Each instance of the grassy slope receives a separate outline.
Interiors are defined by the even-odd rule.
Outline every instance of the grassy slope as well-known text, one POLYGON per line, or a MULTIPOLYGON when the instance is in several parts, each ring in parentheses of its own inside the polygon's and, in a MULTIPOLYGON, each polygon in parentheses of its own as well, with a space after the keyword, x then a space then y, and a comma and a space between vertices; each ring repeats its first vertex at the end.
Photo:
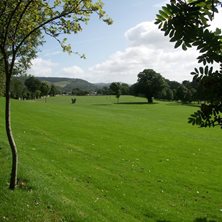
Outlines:
MULTIPOLYGON (((70 97, 62 97, 50 98, 47 103, 41 101, 13 101, 13 109, 12 113, 14 133, 18 146, 20 156, 19 177, 27 180, 23 188, 12 192, 7 189, 7 184, 10 168, 9 164, 10 154, 2 124, 0 126, 1 135, 0 140, 0 221, 193 221, 197 218, 210 218, 216 221, 222 221, 222 211, 221 192, 222 180, 220 176, 222 169, 222 145, 220 129, 200 129, 187 124, 187 117, 194 111, 196 107, 183 106, 172 103, 160 103, 152 105, 144 104, 114 104, 114 97, 77 97, 77 104, 71 104, 70 97)), ((121 97, 120 101, 144 101, 143 99, 128 97, 121 97)), ((3 112, 1 108, 1 123, 3 123, 3 112)))

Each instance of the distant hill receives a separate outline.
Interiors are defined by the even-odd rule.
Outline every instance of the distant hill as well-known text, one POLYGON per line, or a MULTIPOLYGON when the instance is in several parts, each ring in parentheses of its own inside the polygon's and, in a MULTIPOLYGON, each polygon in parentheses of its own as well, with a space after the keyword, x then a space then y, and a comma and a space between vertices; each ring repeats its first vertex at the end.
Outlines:
POLYGON ((104 87, 109 87, 110 85, 110 83, 94 83, 94 86, 95 84, 98 89, 102 89, 104 87))
POLYGON ((57 87, 66 92, 71 92, 72 90, 73 89, 78 88, 78 89, 91 92, 101 88, 105 86, 109 86, 111 84, 102 83, 94 84, 89 82, 85 80, 79 79, 70 78, 56 77, 37 77, 40 81, 44 81, 50 84, 54 84, 57 87))

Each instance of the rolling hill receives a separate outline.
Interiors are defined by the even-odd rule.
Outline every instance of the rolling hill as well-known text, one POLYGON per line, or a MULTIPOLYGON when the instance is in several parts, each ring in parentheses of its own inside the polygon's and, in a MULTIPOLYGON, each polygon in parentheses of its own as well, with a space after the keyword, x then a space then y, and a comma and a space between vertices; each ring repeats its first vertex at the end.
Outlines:
POLYGON ((50 84, 53 84, 58 87, 62 90, 66 92, 68 92, 72 91, 72 89, 78 88, 78 89, 91 92, 101 88, 105 86, 109 86, 110 85, 106 83, 102 83, 94 84, 89 82, 85 80, 79 79, 70 78, 56 77, 37 77, 40 81, 44 81, 50 84))

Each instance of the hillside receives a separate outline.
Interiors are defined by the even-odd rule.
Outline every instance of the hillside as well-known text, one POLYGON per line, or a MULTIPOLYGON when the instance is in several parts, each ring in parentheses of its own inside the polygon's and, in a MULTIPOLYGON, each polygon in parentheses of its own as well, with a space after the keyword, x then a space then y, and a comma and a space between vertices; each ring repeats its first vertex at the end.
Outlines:
POLYGON ((54 85, 62 89, 63 91, 68 92, 72 91, 72 89, 77 88, 81 90, 88 91, 94 91, 98 89, 100 85, 93 84, 85 80, 79 79, 68 78, 56 77, 37 77, 40 81, 44 81, 54 85))

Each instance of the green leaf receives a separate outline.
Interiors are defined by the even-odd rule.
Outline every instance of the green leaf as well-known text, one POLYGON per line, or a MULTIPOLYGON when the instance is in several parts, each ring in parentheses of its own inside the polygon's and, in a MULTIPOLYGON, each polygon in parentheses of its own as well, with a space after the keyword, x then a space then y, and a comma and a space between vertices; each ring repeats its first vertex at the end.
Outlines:
POLYGON ((208 75, 209 69, 209 67, 207 65, 205 68, 205 75, 208 75))
POLYGON ((177 48, 184 42, 182 40, 178 40, 180 41, 177 41, 174 47, 177 48))
POLYGON ((209 72, 209 74, 210 76, 213 72, 213 67, 210 67, 209 72))
POLYGON ((196 68, 195 67, 195 71, 198 75, 199 74, 199 70, 196 68))
POLYGON ((203 67, 200 67, 199 69, 201 74, 204 74, 204 71, 203 67))
POLYGON ((156 16, 158 20, 162 21, 161 22, 165 20, 166 19, 162 16, 158 14, 156 16))
POLYGON ((182 49, 186 51, 187 49, 186 45, 184 44, 182 44, 182 49))
POLYGON ((164 18, 166 19, 168 16, 164 11, 160 10, 159 9, 159 14, 164 18))
POLYGON ((215 34, 217 35, 221 35, 221 29, 217 28, 216 29, 215 34))

